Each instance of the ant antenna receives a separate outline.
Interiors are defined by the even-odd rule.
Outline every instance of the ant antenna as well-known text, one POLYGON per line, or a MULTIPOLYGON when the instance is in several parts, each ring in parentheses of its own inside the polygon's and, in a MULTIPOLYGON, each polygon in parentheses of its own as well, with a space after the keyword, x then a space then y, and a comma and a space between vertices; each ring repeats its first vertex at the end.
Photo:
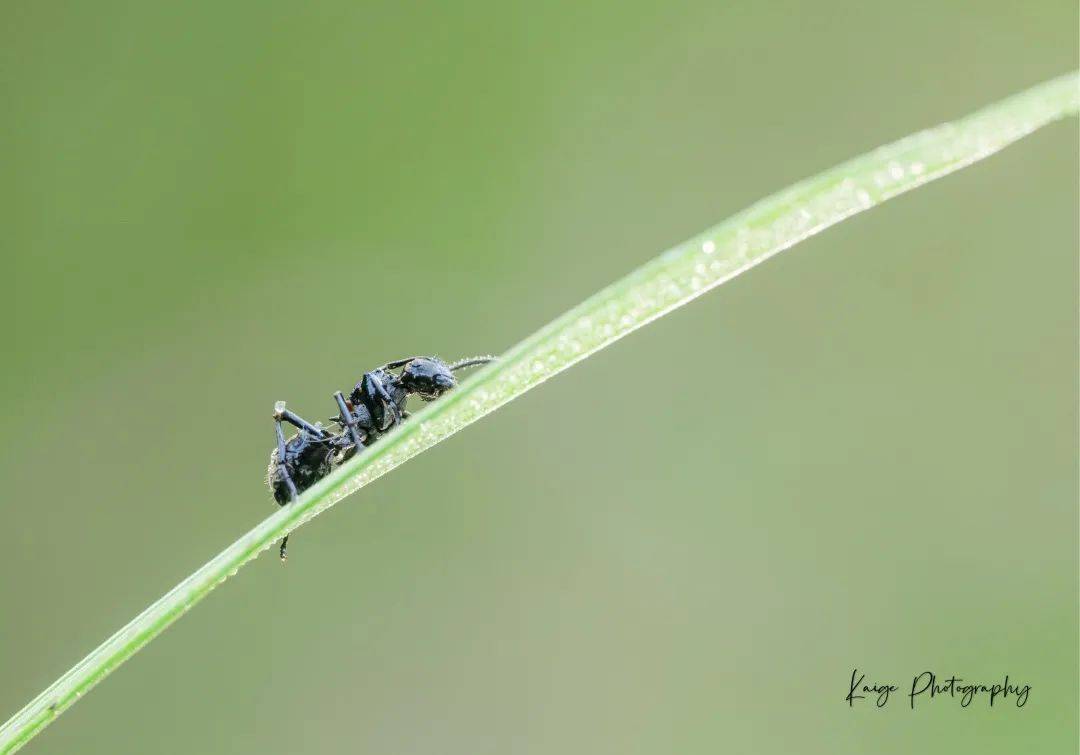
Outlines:
POLYGON ((454 371, 465 368, 489 363, 496 360, 497 357, 489 355, 463 359, 448 365, 450 370, 454 371))
POLYGON ((395 369, 403 366, 409 362, 422 357, 414 356, 389 362, 383 365, 383 369, 395 369))

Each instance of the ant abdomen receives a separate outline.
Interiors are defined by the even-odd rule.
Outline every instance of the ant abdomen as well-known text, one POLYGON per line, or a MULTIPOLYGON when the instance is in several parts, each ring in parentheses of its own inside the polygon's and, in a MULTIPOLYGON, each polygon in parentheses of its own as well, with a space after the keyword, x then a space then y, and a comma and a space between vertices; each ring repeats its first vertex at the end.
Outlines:
POLYGON ((332 468, 332 458, 335 450, 330 438, 317 438, 302 430, 285 443, 284 463, 277 448, 272 450, 269 471, 269 481, 276 502, 280 505, 288 503, 293 497, 286 481, 286 470, 298 493, 302 492, 330 472, 332 468))

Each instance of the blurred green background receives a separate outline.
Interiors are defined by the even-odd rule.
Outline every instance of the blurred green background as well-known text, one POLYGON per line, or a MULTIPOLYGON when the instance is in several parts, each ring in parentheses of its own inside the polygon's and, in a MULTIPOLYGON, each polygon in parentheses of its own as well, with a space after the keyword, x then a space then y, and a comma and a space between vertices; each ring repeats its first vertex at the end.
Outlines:
MULTIPOLYGON (((32 753, 532 753, 1074 751, 1077 734, 1077 124, 1057 124, 990 160, 823 234, 582 364, 353 497, 297 534, 287 569, 265 554, 32 743, 32 753), (882 710, 843 702, 853 666, 905 687, 923 669, 991 683, 1006 675, 1034 686, 1025 709, 935 700, 912 712, 900 696, 882 710)), ((785 185, 887 141, 955 116, 1077 66, 1075 2, 825 2, 809 3, 225 3, 7 2, 0 28, 0 216, 8 284, 0 400, 3 544, 0 554, 0 718, 6 718, 115 629, 274 508, 263 483, 276 399, 313 418, 331 414, 330 394, 380 362, 418 352, 457 356, 502 350, 654 254, 785 185)))

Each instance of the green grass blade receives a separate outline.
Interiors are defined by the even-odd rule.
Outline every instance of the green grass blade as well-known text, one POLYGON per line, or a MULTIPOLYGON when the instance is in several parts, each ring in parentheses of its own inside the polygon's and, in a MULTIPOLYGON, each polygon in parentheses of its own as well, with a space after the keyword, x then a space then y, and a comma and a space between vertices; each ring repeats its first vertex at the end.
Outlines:
POLYGON ((22 746, 95 685, 240 568, 285 535, 341 499, 585 357, 798 242, 890 198, 980 160, 1052 121, 1077 113, 1080 102, 1080 77, 1074 72, 997 103, 956 122, 920 132, 834 168, 770 197, 669 251, 595 295, 506 352, 499 361, 480 370, 453 393, 424 409, 399 429, 310 490, 294 504, 278 510, 162 597, 60 678, 0 728, 0 753, 11 753, 22 746))

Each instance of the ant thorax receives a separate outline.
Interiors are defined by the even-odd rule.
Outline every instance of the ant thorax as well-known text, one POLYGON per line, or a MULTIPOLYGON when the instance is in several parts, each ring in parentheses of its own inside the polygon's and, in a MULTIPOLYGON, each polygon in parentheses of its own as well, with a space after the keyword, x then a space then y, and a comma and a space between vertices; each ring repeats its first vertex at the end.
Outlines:
MULTIPOLYGON (((366 432, 372 432, 376 427, 370 411, 363 403, 357 403, 352 406, 351 413, 358 426, 366 432)), ((338 417, 333 420, 340 426, 344 426, 338 417)))

